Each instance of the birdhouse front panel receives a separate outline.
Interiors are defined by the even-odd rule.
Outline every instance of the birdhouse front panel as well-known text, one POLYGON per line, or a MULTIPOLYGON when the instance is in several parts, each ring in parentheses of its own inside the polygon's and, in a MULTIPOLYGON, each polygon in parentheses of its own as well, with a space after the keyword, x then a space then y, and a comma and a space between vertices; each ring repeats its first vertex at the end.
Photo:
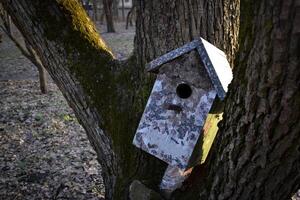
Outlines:
POLYGON ((158 75, 148 101, 133 141, 134 145, 157 157, 171 165, 176 166, 182 169, 186 169, 204 124, 209 111, 217 94, 212 84, 204 67, 196 53, 193 51, 169 63, 163 65, 158 75))

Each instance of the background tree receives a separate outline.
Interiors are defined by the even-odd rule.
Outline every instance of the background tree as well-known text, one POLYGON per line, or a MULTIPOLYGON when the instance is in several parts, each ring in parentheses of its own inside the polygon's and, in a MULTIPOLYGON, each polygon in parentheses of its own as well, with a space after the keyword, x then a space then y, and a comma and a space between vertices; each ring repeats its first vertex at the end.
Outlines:
POLYGON ((97 22, 99 17, 98 16, 98 2, 99 4, 98 0, 94 0, 92 1, 93 3, 93 19, 95 23, 97 22))
POLYGON ((3 24, 4 25, 0 26, 6 35, 13 41, 16 46, 27 59, 28 59, 36 66, 38 70, 39 78, 40 89, 42 94, 46 94, 48 92, 47 81, 47 73, 44 67, 39 58, 32 47, 31 46, 22 36, 21 41, 14 35, 12 28, 11 17, 4 11, 0 10, 0 19, 2 20, 3 24))
POLYGON ((299 66, 299 1, 264 0, 258 3, 250 0, 241 0, 241 24, 239 40, 240 46, 236 60, 234 56, 238 46, 239 0, 218 1, 157 1, 138 1, 134 56, 123 62, 115 60, 105 44, 98 36, 93 25, 77 1, 73 0, 56 1, 52 0, 37 1, 23 0, 0 0, 20 30, 36 51, 52 77, 62 92, 86 131, 89 139, 96 151, 103 170, 107 199, 125 199, 128 194, 128 187, 135 178, 154 189, 158 185, 166 166, 166 164, 140 151, 131 145, 132 139, 151 87, 153 79, 144 73, 144 63, 195 38, 201 36, 226 51, 231 63, 235 63, 234 76, 226 101, 224 118, 207 166, 200 172, 196 169, 188 182, 187 190, 176 194, 177 199, 202 199, 287 199, 299 186, 299 146, 300 142, 299 125, 299 69, 295 66, 299 66))
POLYGON ((132 6, 127 14, 126 21, 126 28, 127 30, 129 25, 132 26, 133 26, 133 23, 132 22, 135 15, 135 7, 134 2, 136 1, 133 1, 133 5, 132 6))
POLYGON ((115 20, 118 20, 119 18, 119 9, 118 4, 119 6, 119 0, 113 0, 112 11, 113 9, 113 16, 115 20))
POLYGON ((122 20, 125 21, 125 11, 124 0, 121 0, 121 2, 122 8, 121 6, 122 12, 122 20))
POLYGON ((113 0, 103 0, 103 6, 106 19, 107 31, 108 32, 115 32, 113 17, 113 0))

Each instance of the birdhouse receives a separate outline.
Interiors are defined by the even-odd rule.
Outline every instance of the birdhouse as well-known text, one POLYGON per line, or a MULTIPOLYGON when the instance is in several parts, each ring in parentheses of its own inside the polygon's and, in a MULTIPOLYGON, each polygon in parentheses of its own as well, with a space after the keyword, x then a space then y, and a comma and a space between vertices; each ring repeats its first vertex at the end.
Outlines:
POLYGON ((148 72, 157 73, 157 77, 132 143, 139 148, 166 162, 170 165, 175 166, 181 169, 187 169, 191 163, 196 163, 191 158, 200 135, 204 132, 203 128, 208 117, 209 113, 216 98, 223 100, 227 91, 227 87, 232 79, 232 73, 224 52, 220 50, 205 40, 201 38, 199 40, 195 40, 158 58, 147 64, 146 68, 148 72))

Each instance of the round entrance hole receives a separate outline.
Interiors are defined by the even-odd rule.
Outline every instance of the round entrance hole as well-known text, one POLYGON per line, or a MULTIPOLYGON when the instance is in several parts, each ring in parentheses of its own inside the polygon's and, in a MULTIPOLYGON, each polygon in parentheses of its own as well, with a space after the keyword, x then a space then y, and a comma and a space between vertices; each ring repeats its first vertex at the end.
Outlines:
POLYGON ((181 98, 185 99, 191 96, 192 92, 192 88, 187 84, 185 83, 181 83, 177 86, 176 91, 177 95, 181 98))

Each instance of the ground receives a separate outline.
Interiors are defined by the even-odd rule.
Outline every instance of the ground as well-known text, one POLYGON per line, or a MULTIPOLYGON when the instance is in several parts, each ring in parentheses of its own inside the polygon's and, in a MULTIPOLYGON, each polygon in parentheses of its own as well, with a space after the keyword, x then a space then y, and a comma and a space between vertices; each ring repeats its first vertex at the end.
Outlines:
MULTIPOLYGON (((0 200, 37 199, 103 199, 104 187, 100 174, 101 168, 96 159, 96 155, 94 151, 91 147, 83 129, 79 124, 72 111, 58 89, 53 82, 49 79, 49 93, 45 95, 40 94, 37 69, 20 52, 3 32, 0 31, 2 35, 2 43, 0 43, 0 161, 0 200)), ((116 24, 117 33, 105 33, 106 27, 98 24, 99 31, 105 40, 112 49, 118 59, 124 59, 129 56, 133 48, 134 28, 130 26, 129 30, 125 30, 125 23, 121 23, 116 24)), ((14 34, 20 37, 19 33, 15 32, 14 34)))

